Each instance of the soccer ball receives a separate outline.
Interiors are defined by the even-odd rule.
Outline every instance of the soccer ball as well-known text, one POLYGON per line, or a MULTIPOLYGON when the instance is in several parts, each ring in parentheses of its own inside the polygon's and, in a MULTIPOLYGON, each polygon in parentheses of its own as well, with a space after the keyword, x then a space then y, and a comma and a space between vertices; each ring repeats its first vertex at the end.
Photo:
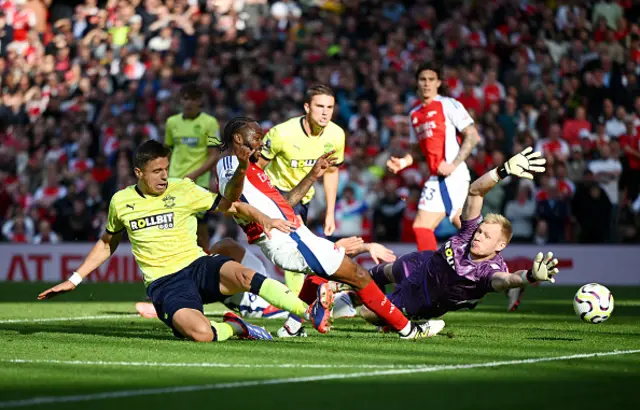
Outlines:
POLYGON ((576 293, 573 303, 576 314, 584 321, 595 324, 606 321, 610 316, 614 308, 614 299, 610 291, 605 287, 596 283, 591 283, 583 286, 576 293))

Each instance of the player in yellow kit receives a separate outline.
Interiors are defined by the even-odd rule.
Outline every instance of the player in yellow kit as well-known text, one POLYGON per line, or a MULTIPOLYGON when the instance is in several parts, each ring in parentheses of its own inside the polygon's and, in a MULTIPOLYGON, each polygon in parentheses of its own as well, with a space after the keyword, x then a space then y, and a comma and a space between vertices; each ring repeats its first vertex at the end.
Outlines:
MULTIPOLYGON (((106 232, 96 244, 74 274, 67 280, 38 295, 40 300, 74 290, 79 283, 113 254, 126 230, 132 247, 132 252, 143 274, 145 286, 159 317, 177 336, 200 342, 225 340, 234 335, 251 339, 271 339, 271 335, 263 328, 250 324, 233 314, 224 315, 224 323, 210 322, 203 313, 203 304, 219 302, 234 294, 249 291, 260 296, 273 305, 297 314, 308 316, 309 306, 296 297, 286 286, 221 255, 208 256, 196 243, 196 213, 210 211, 227 212, 266 225, 265 233, 277 228, 288 234, 294 225, 281 219, 273 220, 248 204, 240 202, 235 203, 196 185, 192 180, 168 178, 170 149, 157 141, 149 140, 137 148, 134 158, 135 173, 139 183, 118 191, 112 198, 109 208, 106 232)), ((245 148, 238 159, 242 164, 236 172, 238 178, 244 178, 249 159, 255 150, 245 148)))
MULTIPOLYGON (((216 163, 219 156, 219 151, 216 147, 220 145, 220 131, 217 119, 201 111, 203 93, 196 83, 190 83, 183 86, 180 92, 181 102, 183 106, 183 112, 172 116, 167 119, 165 130, 165 144, 172 149, 169 173, 170 178, 188 178, 196 182, 196 184, 206 189, 210 189, 210 171, 216 163)), ((198 243, 204 250, 208 249, 209 237, 206 212, 197 214, 198 222, 197 234, 198 238, 198 243)))
MULTIPOLYGON (((309 87, 306 91, 304 108, 306 113, 304 116, 292 118, 271 128, 264 138, 264 144, 259 165, 266 173, 274 185, 283 195, 294 188, 304 178, 314 165, 317 158, 330 151, 335 151, 336 165, 325 173, 323 180, 326 199, 326 213, 324 227, 324 235, 331 236, 335 230, 335 220, 334 213, 339 179, 338 167, 344 162, 345 132, 341 127, 331 121, 335 104, 335 96, 332 89, 325 85, 320 84, 309 87)), ((295 206, 294 210, 304 223, 307 224, 308 206, 315 193, 315 188, 311 187, 300 203, 295 206)), ((285 275, 286 283, 294 292, 298 292, 302 286, 303 275, 286 271, 285 275)))

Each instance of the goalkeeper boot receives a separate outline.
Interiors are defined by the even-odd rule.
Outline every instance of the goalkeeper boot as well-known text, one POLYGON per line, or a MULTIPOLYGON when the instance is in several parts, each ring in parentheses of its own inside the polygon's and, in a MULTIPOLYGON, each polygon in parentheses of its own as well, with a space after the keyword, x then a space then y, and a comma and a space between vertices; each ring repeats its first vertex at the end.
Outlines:
POLYGON ((445 322, 442 320, 429 320, 423 324, 416 324, 412 323, 412 328, 409 334, 405 336, 400 335, 400 339, 410 340, 414 340, 433 337, 439 333, 445 326, 445 322))
POLYGON ((255 340, 273 340, 272 336, 267 330, 262 327, 249 323, 245 321, 239 316, 232 312, 226 312, 223 317, 223 322, 227 323, 231 325, 235 328, 234 324, 239 327, 243 332, 237 336, 242 339, 255 340))

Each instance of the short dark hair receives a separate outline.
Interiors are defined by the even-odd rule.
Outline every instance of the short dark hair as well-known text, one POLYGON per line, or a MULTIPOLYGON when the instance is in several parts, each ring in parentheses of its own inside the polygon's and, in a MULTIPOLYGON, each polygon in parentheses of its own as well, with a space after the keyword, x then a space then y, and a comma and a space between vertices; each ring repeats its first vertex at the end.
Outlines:
POLYGON ((310 103, 313 97, 319 95, 327 95, 335 98, 335 94, 330 86, 323 84, 315 84, 309 87, 308 87, 305 93, 305 98, 304 103, 310 103))
POLYGON ((243 128, 251 123, 256 123, 257 121, 252 118, 248 117, 234 117, 227 123, 224 129, 221 150, 224 150, 233 145, 233 135, 243 128))
POLYGON ((139 145, 134 154, 133 160, 133 164, 135 168, 143 169, 147 163, 154 160, 158 158, 165 158, 169 157, 171 150, 165 145, 157 141, 153 140, 149 140, 139 145))
POLYGON ((435 63, 431 62, 424 62, 426 63, 421 63, 418 67, 415 73, 415 80, 418 81, 420 74, 424 71, 431 71, 435 72, 439 80, 441 80, 441 70, 440 66, 435 63))
POLYGON ((203 92, 201 88, 195 83, 191 82, 184 85, 182 87, 180 91, 180 96, 184 98, 185 97, 191 99, 197 99, 202 97, 203 96, 203 92))

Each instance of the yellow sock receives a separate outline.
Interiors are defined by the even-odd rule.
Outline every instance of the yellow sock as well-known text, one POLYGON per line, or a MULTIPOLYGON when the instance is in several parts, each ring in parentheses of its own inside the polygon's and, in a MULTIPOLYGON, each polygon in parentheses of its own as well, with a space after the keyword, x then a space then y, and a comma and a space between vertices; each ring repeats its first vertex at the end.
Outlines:
POLYGON ((234 335, 234 330, 229 324, 225 323, 219 323, 212 321, 210 321, 212 328, 215 330, 216 336, 215 342, 216 341, 220 342, 228 339, 234 335))
POLYGON ((258 295, 274 306, 288 311, 298 316, 303 316, 308 306, 308 305, 297 297, 297 293, 293 292, 283 284, 273 279, 266 278, 263 282, 258 295))
POLYGON ((302 288, 305 276, 305 274, 297 272, 285 271, 285 282, 287 286, 294 294, 298 295, 302 288))

